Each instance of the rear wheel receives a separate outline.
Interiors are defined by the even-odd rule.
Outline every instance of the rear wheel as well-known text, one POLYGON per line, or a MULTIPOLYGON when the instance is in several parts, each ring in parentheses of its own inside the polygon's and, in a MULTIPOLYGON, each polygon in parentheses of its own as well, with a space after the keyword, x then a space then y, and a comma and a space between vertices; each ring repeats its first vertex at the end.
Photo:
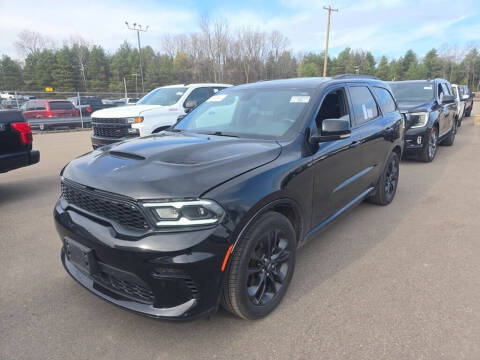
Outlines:
POLYGON ((296 237, 294 229, 288 218, 281 214, 273 211, 262 216, 251 225, 240 239, 238 245, 232 253, 230 268, 224 283, 222 299, 222 306, 233 314, 245 319, 258 319, 266 316, 278 306, 286 292, 294 272, 296 244, 296 237))
POLYGON ((471 113, 471 107, 469 110, 465 112, 465 116, 468 117, 470 117, 471 113))
POLYGON ((432 128, 429 133, 425 136, 424 146, 423 147, 420 155, 420 159, 425 162, 430 162, 434 160, 437 151, 438 141, 438 130, 436 127, 432 127, 432 128))
POLYGON ((379 180, 375 194, 372 197, 368 198, 369 201, 378 205, 387 205, 391 203, 396 193, 399 177, 399 158, 398 153, 392 152, 389 156, 384 170, 382 175, 379 180))

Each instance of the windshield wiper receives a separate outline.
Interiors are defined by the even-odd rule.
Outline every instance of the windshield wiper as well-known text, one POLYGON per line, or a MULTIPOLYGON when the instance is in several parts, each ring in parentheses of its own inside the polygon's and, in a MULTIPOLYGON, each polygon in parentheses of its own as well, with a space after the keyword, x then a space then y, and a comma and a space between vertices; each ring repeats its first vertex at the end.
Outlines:
POLYGON ((239 136, 231 134, 220 132, 222 131, 215 131, 213 132, 205 132, 205 134, 210 135, 218 136, 233 137, 238 138, 239 136))

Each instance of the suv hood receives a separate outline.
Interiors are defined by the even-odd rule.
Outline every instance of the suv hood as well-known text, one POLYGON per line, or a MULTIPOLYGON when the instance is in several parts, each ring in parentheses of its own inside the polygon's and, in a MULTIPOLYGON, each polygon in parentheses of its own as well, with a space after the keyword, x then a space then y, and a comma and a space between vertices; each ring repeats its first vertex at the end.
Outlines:
POLYGON ((195 134, 166 132, 119 143, 105 147, 82 156, 72 161, 64 170, 62 174, 65 178, 90 187, 138 199, 168 199, 190 197, 197 197, 214 187, 246 172, 275 160, 281 154, 281 147, 276 141, 264 141, 195 134))
POLYGON ((163 110, 167 111, 167 107, 159 105, 132 105, 130 106, 126 106, 114 107, 100 110, 96 111, 92 114, 92 117, 103 118, 117 118, 132 117, 141 116, 143 112, 151 110, 163 110))
POLYGON ((432 102, 418 103, 420 102, 397 102, 399 110, 402 112, 408 112, 412 113, 417 112, 428 112, 432 108, 433 104, 432 102))

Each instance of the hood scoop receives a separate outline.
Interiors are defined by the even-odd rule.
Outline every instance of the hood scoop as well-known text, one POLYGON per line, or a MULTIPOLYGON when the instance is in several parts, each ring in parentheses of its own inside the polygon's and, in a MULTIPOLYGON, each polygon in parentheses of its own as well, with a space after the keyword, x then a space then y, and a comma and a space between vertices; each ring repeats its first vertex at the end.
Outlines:
POLYGON ((147 159, 143 156, 131 153, 118 151, 109 151, 109 154, 116 157, 125 158, 136 160, 144 160, 147 159))

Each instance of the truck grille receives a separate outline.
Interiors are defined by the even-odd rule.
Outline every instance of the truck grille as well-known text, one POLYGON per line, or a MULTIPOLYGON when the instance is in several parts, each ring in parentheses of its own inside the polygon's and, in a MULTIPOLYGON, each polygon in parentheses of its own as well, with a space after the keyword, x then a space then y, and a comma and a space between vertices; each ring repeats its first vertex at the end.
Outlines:
POLYGON ((122 225, 138 229, 147 229, 148 225, 143 215, 137 206, 130 202, 107 198, 89 191, 85 191, 65 183, 63 181, 61 185, 63 198, 69 203, 79 208, 100 216, 114 221, 122 225))
POLYGON ((131 125, 127 123, 125 118, 92 118, 92 125, 93 131, 95 136, 115 138, 120 138, 130 136, 129 131, 131 125))

